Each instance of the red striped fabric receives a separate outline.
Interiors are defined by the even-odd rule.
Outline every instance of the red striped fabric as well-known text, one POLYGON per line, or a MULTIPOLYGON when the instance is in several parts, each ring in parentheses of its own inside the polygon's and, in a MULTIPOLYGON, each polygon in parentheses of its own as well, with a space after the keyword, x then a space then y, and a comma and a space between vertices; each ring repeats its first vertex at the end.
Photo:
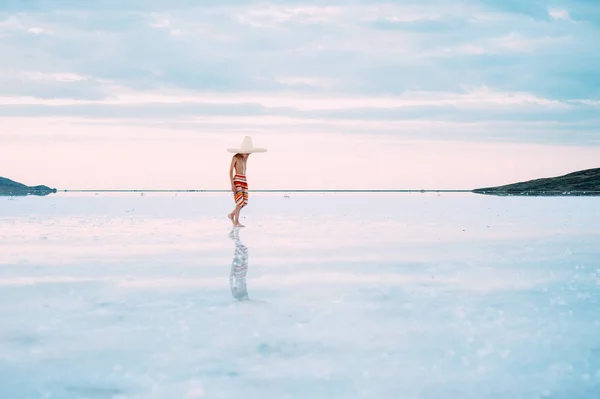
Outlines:
POLYGON ((234 199, 237 206, 242 207, 246 206, 248 203, 248 186, 246 177, 243 175, 236 174, 233 180, 236 190, 234 194, 234 199))

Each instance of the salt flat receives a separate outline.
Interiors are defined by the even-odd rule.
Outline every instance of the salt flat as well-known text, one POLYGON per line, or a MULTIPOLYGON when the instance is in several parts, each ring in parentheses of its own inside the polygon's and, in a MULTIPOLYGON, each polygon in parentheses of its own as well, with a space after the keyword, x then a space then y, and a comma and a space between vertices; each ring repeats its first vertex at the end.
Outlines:
POLYGON ((216 194, 88 195, 59 194, 42 198, 0 198, 0 398, 137 398, 596 398, 600 397, 600 207, 596 198, 500 198, 465 194, 295 195, 251 195, 243 229, 232 232, 226 217, 233 203, 229 196, 216 194))

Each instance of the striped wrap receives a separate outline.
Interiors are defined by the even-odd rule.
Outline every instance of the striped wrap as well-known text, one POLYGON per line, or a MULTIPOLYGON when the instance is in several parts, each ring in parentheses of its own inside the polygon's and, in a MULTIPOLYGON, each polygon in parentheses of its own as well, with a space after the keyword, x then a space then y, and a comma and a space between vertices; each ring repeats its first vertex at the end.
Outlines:
POLYGON ((233 179, 235 187, 234 199, 237 206, 242 207, 246 206, 248 203, 248 186, 246 176, 242 175, 236 174, 233 179))

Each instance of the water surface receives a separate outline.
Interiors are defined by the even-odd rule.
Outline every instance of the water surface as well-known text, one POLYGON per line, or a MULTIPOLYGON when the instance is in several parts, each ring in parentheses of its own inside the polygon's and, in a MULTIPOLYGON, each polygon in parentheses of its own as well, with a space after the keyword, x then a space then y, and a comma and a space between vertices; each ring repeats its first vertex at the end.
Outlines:
POLYGON ((245 229, 232 231, 225 216, 233 205, 230 196, 221 194, 78 195, 60 194, 42 198, 0 198, 0 398, 45 398, 427 398, 600 398, 600 206, 595 198, 527 198, 418 193, 414 194, 291 194, 253 194, 245 211, 245 229))

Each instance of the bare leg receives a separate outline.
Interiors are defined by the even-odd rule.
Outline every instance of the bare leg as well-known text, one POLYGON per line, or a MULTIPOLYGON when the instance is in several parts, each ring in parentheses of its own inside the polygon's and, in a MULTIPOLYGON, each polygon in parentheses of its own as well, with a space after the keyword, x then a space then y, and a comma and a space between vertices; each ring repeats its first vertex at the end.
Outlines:
POLYGON ((241 224, 240 225, 239 218, 240 212, 242 208, 243 207, 237 206, 234 212, 234 217, 233 222, 234 220, 234 226, 241 227, 246 227, 241 224))
MULTIPOLYGON (((237 202, 236 205, 236 206, 231 213, 230 213, 226 216, 231 220, 233 225, 235 226, 236 224, 236 220, 235 218, 236 212, 240 212, 238 210, 237 202)), ((234 193, 234 199, 235 201, 235 197, 236 193, 234 193)))

